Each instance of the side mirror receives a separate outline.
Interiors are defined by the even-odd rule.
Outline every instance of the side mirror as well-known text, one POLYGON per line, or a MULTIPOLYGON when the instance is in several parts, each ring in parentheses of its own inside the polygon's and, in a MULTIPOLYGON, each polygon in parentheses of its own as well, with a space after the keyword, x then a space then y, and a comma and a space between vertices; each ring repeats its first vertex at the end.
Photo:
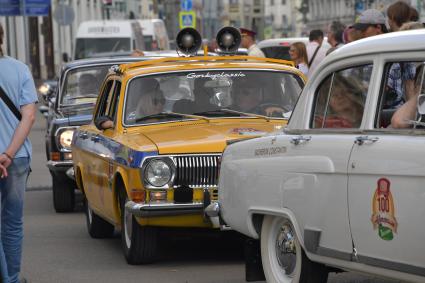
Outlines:
POLYGON ((49 108, 49 107, 45 105, 40 105, 39 108, 40 113, 43 114, 43 115, 46 119, 48 114, 49 108))
POLYGON ((113 128, 113 122, 111 118, 107 116, 101 116, 96 118, 95 117, 94 123, 97 129, 103 131, 107 129, 109 129, 113 128))
POLYGON ((69 57, 68 52, 67 54, 66 52, 62 54, 62 59, 64 63, 69 62, 69 57))
POLYGON ((425 115, 425 94, 420 94, 417 99, 417 110, 418 114, 423 115, 425 115))

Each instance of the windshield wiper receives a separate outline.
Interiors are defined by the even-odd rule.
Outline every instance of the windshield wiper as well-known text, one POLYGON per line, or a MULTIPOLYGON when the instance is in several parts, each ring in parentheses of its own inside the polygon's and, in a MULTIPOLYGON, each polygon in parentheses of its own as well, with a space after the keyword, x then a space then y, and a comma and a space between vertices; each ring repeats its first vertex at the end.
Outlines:
POLYGON ((135 123, 140 122, 146 120, 158 118, 158 119, 173 118, 180 118, 182 117, 199 119, 206 120, 207 122, 211 121, 207 118, 202 116, 187 114, 186 114, 171 112, 162 112, 142 117, 141 117, 135 120, 137 122, 135 123))
POLYGON ((99 96, 96 94, 91 94, 89 95, 85 95, 75 96, 68 98, 65 99, 67 100, 73 100, 87 98, 96 98, 99 96))
POLYGON ((89 108, 90 106, 92 109, 95 103, 93 102, 87 102, 83 103, 69 104, 62 104, 58 107, 62 109, 63 108, 78 107, 78 109, 85 107, 89 108))
POLYGON ((208 115, 227 114, 235 114, 236 117, 236 115, 239 117, 245 116, 261 118, 265 119, 269 122, 270 118, 266 116, 257 114, 242 112, 226 108, 222 108, 222 109, 213 110, 209 111, 201 112, 194 113, 194 115, 208 115))

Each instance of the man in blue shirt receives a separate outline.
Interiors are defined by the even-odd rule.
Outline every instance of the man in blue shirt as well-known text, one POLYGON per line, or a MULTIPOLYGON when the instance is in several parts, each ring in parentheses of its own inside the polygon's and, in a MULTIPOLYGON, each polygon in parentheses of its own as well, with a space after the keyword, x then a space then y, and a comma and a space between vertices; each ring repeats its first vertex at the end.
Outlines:
POLYGON ((37 96, 33 79, 27 66, 21 62, 4 55, 1 47, 3 43, 4 30, 0 24, 0 71, 0 86, 16 108, 20 111, 22 118, 18 119, 2 99, 0 99, 0 188, 1 205, 0 214, 1 219, 0 226, 1 230, 0 245, 0 265, 1 283, 18 283, 21 261, 23 233, 23 202, 27 179, 29 173, 32 150, 28 135, 35 119, 37 96))

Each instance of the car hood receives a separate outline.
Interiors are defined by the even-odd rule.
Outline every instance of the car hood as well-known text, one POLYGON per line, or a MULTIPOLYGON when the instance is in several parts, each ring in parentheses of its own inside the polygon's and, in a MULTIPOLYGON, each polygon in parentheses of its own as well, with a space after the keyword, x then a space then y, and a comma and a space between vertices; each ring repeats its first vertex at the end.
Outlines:
POLYGON ((177 123, 174 125, 170 125, 158 127, 149 127, 152 129, 145 129, 137 134, 129 134, 134 136, 129 139, 141 140, 147 138, 157 147, 159 154, 175 154, 198 153, 222 153, 228 141, 251 138, 253 137, 262 136, 275 131, 281 130, 287 121, 279 120, 270 120, 268 123, 261 119, 246 119, 247 121, 242 121, 238 119, 230 122, 208 122, 202 121, 190 123, 177 123), (143 135, 143 137, 135 137, 138 135, 143 135))

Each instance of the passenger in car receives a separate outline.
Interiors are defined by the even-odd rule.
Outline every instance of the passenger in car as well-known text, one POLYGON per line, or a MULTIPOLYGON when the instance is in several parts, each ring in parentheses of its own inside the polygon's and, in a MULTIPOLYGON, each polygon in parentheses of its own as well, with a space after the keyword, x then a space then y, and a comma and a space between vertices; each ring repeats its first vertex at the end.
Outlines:
MULTIPOLYGON (((417 97, 420 93, 421 83, 420 77, 421 78, 424 71, 423 66, 423 65, 416 68, 415 72, 416 80, 416 85, 413 80, 408 80, 406 84, 406 97, 407 101, 402 106, 398 108, 394 114, 391 119, 391 123, 390 127, 396 129, 405 128, 409 128, 413 125, 408 121, 416 119, 417 105, 417 97)), ((400 31, 407 30, 420 29, 425 28, 423 24, 419 22, 406 22, 401 26, 400 31)), ((409 66, 414 65, 410 62, 405 63, 409 66)))
MULTIPOLYGON (((325 117, 321 116, 315 116, 315 128, 357 128, 360 126, 362 119, 364 107, 364 97, 362 94, 362 87, 360 86, 361 82, 351 82, 339 74, 335 74, 334 81, 328 104, 328 108, 325 112, 325 117)), ((323 103, 317 102, 320 104, 325 104, 323 103)))
POLYGON ((243 112, 252 113, 257 113, 257 106, 263 101, 263 97, 262 88, 253 85, 246 80, 235 80, 232 87, 232 96, 233 102, 230 108, 234 110, 243 112))
POLYGON ((136 120, 139 118, 160 113, 163 112, 163 107, 165 103, 165 99, 162 91, 158 88, 157 89, 153 89, 146 92, 143 92, 137 104, 136 113, 136 120))

